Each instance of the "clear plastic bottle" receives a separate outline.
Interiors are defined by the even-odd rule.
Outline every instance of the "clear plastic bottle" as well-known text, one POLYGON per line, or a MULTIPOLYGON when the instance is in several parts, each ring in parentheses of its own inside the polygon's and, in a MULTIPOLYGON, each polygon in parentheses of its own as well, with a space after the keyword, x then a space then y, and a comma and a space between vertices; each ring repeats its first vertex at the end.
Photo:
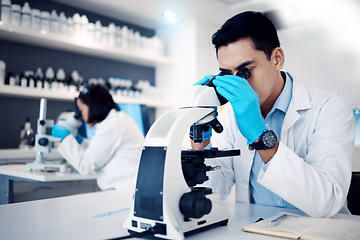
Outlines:
POLYGON ((122 41, 121 31, 121 27, 120 26, 116 26, 115 39, 115 44, 117 47, 121 47, 122 41))
POLYGON ((32 9, 31 12, 31 17, 32 15, 31 22, 31 28, 34 30, 39 31, 40 29, 41 19, 40 14, 40 10, 38 9, 32 9))
POLYGON ((75 13, 72 18, 74 23, 74 34, 76 35, 80 35, 81 33, 81 18, 79 13, 75 13))
POLYGON ((73 70, 71 74, 70 80, 69 91, 70 93, 74 93, 75 94, 78 89, 79 85, 80 87, 81 79, 82 77, 80 75, 77 70, 73 70))
POLYGON ((31 88, 34 88, 35 84, 34 77, 34 72, 30 70, 26 70, 25 72, 24 70, 24 76, 27 78, 28 82, 27 86, 31 88))
POLYGON ((80 21, 80 33, 83 37, 84 36, 88 33, 87 32, 89 21, 86 15, 82 15, 80 21))
POLYGON ((103 26, 101 30, 101 43, 108 45, 109 43, 109 34, 108 27, 104 26, 103 26))
POLYGON ((95 41, 100 42, 101 42, 102 38, 102 25, 100 21, 96 21, 95 24, 94 37, 95 41))
POLYGON ((11 16, 11 1, 9 0, 1 0, 1 15, 0 20, 1 20, 3 24, 10 24, 11 16))
POLYGON ((139 32, 137 30, 133 35, 133 49, 136 51, 140 51, 141 49, 141 36, 139 32))
POLYGON ((44 79, 44 75, 42 70, 39 66, 36 71, 34 77, 35 83, 35 87, 39 89, 42 89, 43 87, 44 79))
POLYGON ((74 21, 72 17, 68 17, 67 20, 67 35, 72 36, 73 36, 75 32, 74 21))
POLYGON ((59 31, 59 17, 56 11, 57 10, 52 10, 50 18, 50 32, 54 33, 58 33, 59 31))
POLYGON ((31 13, 31 9, 28 2, 25 2, 22 8, 21 23, 21 25, 22 27, 30 29, 31 27, 31 19, 32 21, 31 13))
POLYGON ((42 11, 40 17, 41 15, 41 19, 40 28, 41 33, 45 34, 49 32, 50 30, 50 13, 46 11, 42 11))
POLYGON ((95 25, 94 23, 88 23, 87 28, 86 36, 92 41, 94 41, 94 37, 95 25))
MULTIPOLYGON (((54 81, 55 75, 55 73, 52 67, 48 67, 45 72, 45 85, 47 85, 43 88, 48 89, 52 89, 52 85, 54 81)), ((57 86, 56 87, 57 89, 57 86)))
POLYGON ((128 40, 129 30, 127 26, 126 25, 122 27, 121 30, 121 37, 122 39, 121 44, 122 42, 121 46, 122 48, 127 49, 128 47, 128 40))
POLYGON ((11 22, 10 20, 11 25, 16 26, 20 26, 21 24, 21 6, 17 4, 12 4, 11 7, 11 22))
POLYGON ((5 84, 6 66, 6 64, 4 60, 2 59, 0 59, 0 86, 5 84))
POLYGON ((128 39, 127 37, 128 43, 128 48, 129 50, 133 50, 134 48, 134 31, 133 29, 129 29, 128 34, 128 39))
POLYGON ((26 74, 21 74, 20 76, 20 80, 19 85, 22 87, 28 87, 28 78, 24 75, 26 74))
POLYGON ((108 42, 109 46, 115 46, 116 36, 116 25, 114 23, 110 23, 107 30, 108 30, 108 42))
POLYGON ((59 21, 59 34, 64 35, 66 35, 67 31, 67 19, 64 13, 65 12, 61 12, 58 19, 59 21))
POLYGON ((64 91, 66 89, 65 86, 65 80, 66 76, 65 71, 61 68, 59 68, 56 74, 56 78, 58 83, 58 88, 60 91, 64 91))
POLYGON ((9 81, 8 85, 11 86, 16 86, 17 84, 17 80, 16 76, 17 75, 9 74, 9 78, 8 83, 9 81))

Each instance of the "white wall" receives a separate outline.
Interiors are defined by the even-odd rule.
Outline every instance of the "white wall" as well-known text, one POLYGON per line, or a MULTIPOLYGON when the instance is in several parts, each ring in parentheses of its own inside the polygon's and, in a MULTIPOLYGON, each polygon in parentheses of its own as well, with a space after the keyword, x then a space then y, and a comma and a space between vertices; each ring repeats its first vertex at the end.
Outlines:
POLYGON ((285 28, 279 31, 279 35, 282 46, 285 51, 285 65, 284 70, 291 72, 295 79, 301 82, 309 88, 323 89, 339 95, 345 99, 352 108, 360 108, 360 50, 359 46, 360 38, 360 2, 356 0, 331 1, 327 0, 289 0, 279 5, 273 6, 278 13, 279 17, 285 28))
POLYGON ((213 74, 217 74, 219 71, 219 67, 216 55, 215 49, 211 42, 212 36, 221 26, 207 21, 199 20, 197 22, 197 51, 196 50, 197 56, 197 66, 198 64, 197 73, 197 78, 198 80, 202 79, 205 75, 213 74))
MULTIPOLYGON (((308 0, 300 1, 290 0, 283 3, 270 5, 271 1, 262 1, 258 0, 257 4, 244 4, 242 9, 240 4, 237 12, 248 10, 270 11, 274 10, 278 11, 285 27, 278 32, 282 48, 285 50, 285 63, 284 70, 290 72, 296 80, 302 83, 309 88, 323 89, 339 95, 345 99, 352 108, 360 108, 360 49, 359 45, 360 41, 360 3, 349 0, 329 3, 323 0, 308 0), (266 2, 267 5, 261 3, 266 2)), ((175 24, 160 27, 156 32, 165 40, 168 56, 174 61, 171 66, 164 66, 157 69, 156 76, 157 86, 161 87, 162 95, 175 107, 185 88, 199 80, 205 75, 218 73, 218 65, 214 49, 211 43, 211 36, 224 22, 214 23, 202 18, 189 18, 175 24)), ((158 116, 169 109, 161 109, 156 112, 158 116)), ((231 13, 230 17, 235 14, 231 13)))
POLYGON ((322 89, 338 94, 346 100, 352 108, 360 107, 360 65, 359 56, 354 49, 344 47, 332 38, 331 34, 326 31, 323 24, 312 24, 303 26, 291 28, 279 31, 279 35, 282 47, 285 52, 285 63, 284 70, 290 72, 297 81, 299 81, 309 88, 322 89))
MULTIPOLYGON (((186 20, 179 23, 164 26, 157 30, 157 34, 163 39, 166 44, 166 55, 172 59, 172 64, 168 65, 158 66, 156 70, 156 84, 160 89, 162 97, 167 101, 175 108, 186 87, 190 86, 208 74, 216 74, 218 71, 218 65, 214 48, 211 43, 211 35, 220 27, 205 21, 198 20, 194 18, 187 18, 186 20)), ((156 116, 157 117, 170 109, 168 108, 161 109, 157 109, 156 116)))
MULTIPOLYGON (((172 64, 168 65, 158 66, 155 74, 156 84, 159 88, 162 96, 170 104, 176 107, 177 104, 185 87, 191 84, 195 81, 196 71, 196 60, 197 54, 195 54, 196 50, 196 32, 195 19, 190 19, 190 18, 185 21, 165 26, 157 30, 157 34, 163 39, 165 43, 166 55, 171 58, 172 64)), ((156 118, 169 109, 157 109, 156 118)))

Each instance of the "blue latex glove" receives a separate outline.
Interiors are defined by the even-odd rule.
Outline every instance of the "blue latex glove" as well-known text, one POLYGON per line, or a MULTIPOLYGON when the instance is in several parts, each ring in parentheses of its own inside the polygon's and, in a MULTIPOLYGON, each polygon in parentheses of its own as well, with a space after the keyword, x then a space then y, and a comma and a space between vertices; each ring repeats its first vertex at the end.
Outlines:
POLYGON ((207 82, 212 78, 215 76, 213 75, 208 75, 206 76, 202 79, 194 84, 194 86, 197 85, 203 85, 207 82))
POLYGON ((53 124, 52 130, 51 132, 52 136, 59 138, 61 138, 61 141, 63 141, 63 139, 68 135, 72 133, 66 128, 55 124, 54 126, 53 124))
POLYGON ((84 137, 78 133, 77 134, 75 137, 76 141, 81 145, 81 144, 83 141, 84 137))
POLYGON ((207 131, 203 131, 202 133, 203 141, 207 140, 207 139, 211 138, 212 134, 212 127, 209 126, 209 130, 207 131))
POLYGON ((243 136, 247 139, 247 143, 251 144, 259 138, 267 129, 264 123, 261 113, 260 107, 259 98, 257 94, 252 88, 246 79, 239 77, 235 75, 226 75, 222 76, 217 76, 213 81, 217 91, 230 102, 233 108, 236 119, 237 124, 240 131, 243 136))

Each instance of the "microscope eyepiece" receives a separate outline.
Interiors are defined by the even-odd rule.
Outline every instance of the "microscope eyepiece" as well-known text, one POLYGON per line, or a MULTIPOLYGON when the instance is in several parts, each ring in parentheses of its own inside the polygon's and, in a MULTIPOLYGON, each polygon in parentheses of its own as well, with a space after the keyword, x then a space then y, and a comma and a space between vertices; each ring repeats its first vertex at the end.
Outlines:
POLYGON ((250 73, 249 69, 248 69, 245 67, 241 67, 237 73, 235 74, 238 76, 243 78, 247 80, 250 76, 250 73))
MULTIPOLYGON (((229 101, 221 95, 216 91, 216 86, 213 83, 213 79, 214 81, 215 77, 219 75, 219 76, 228 75, 226 72, 222 71, 217 75, 216 75, 203 85, 206 86, 213 87, 215 90, 215 91, 220 103, 220 105, 223 105, 227 103, 229 101)), ((245 67, 241 67, 236 74, 238 76, 247 80, 250 76, 250 70, 245 67)))

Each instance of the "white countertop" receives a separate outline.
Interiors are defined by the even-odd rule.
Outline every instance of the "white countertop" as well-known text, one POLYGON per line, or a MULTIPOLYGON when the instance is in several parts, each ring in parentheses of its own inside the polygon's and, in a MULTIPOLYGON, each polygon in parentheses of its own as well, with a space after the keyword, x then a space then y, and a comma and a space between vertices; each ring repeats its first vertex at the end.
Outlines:
MULTIPOLYGON (((0 160, 35 160, 36 154, 37 153, 34 148, 30 149, 1 149, 0 152, 0 160)), ((49 160, 62 160, 63 158, 60 154, 56 149, 55 149, 48 153, 44 153, 44 159, 49 160)))
MULTIPOLYGON (((94 239, 108 239, 128 235, 128 232, 122 226, 129 213, 128 209, 131 205, 131 194, 128 194, 124 191, 105 191, 100 192, 27 202, 4 205, 0 206, 0 239, 34 239, 38 240, 45 239, 85 239, 89 240, 94 239), (126 209, 122 212, 103 217, 94 217, 97 215, 109 211, 121 210, 119 209, 126 209)), ((244 232, 241 230, 244 226, 254 222, 261 217, 265 219, 283 211, 295 213, 300 213, 300 211, 295 209, 288 209, 251 204, 233 203, 226 204, 229 211, 230 217, 229 222, 227 226, 214 228, 200 233, 189 236, 187 239, 248 239, 277 239, 272 237, 244 232)), ((334 218, 344 218, 354 220, 360 222, 360 216, 355 216, 342 214, 338 214, 334 218)))
MULTIPOLYGON (((87 180, 96 179, 96 175, 82 175, 76 172, 68 172, 64 173, 56 172, 43 172, 39 171, 27 172, 25 162, 31 162, 35 160, 36 154, 35 149, 2 149, 0 152, 0 163, 7 163, 4 165, 0 165, 0 174, 13 177, 23 178, 29 180, 44 182, 69 181, 80 180, 87 180), (13 162, 20 162, 24 162, 24 164, 10 164, 13 162)), ((56 161, 63 160, 63 158, 57 150, 54 150, 49 153, 44 153, 44 159, 50 163, 56 161)))
POLYGON ((6 165, 0 166, 0 174, 3 175, 14 177, 24 178, 24 179, 37 181, 44 182, 68 181, 81 180, 87 180, 96 179, 96 175, 82 175, 76 172, 69 172, 65 173, 55 172, 42 172, 38 171, 28 172, 26 169, 26 165, 24 164, 20 164, 16 165, 6 165))

